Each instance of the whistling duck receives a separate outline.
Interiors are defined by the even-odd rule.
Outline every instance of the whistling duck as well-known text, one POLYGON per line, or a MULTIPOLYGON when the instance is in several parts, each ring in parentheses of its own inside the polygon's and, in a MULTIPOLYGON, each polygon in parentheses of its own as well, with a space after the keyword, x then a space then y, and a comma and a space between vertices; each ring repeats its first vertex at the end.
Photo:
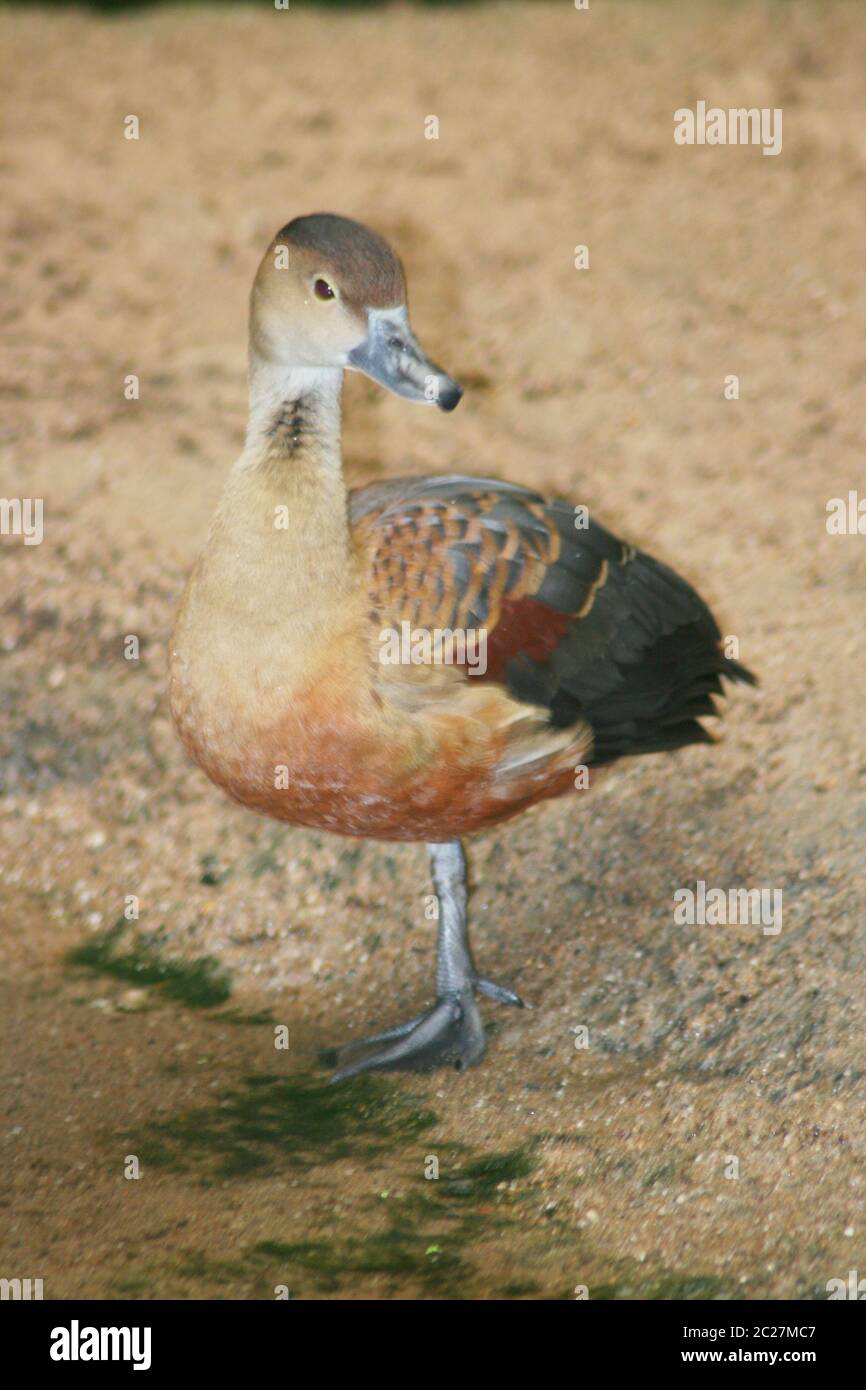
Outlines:
POLYGON ((418 1017, 345 1049, 335 1080, 366 1070, 473 1065, 486 1049, 475 993, 520 1006, 518 994, 477 974, 468 940, 466 864, 460 838, 575 788, 577 770, 711 740, 698 717, 713 714, 721 677, 752 682, 751 673, 721 652, 719 628, 699 595, 669 568, 620 540, 564 500, 546 500, 529 488, 472 475, 401 478, 346 492, 341 463, 341 386, 344 369, 358 370, 398 395, 451 411, 462 397, 461 387, 426 357, 409 324, 404 269, 385 239, 348 218, 318 213, 293 220, 275 236, 257 271, 251 295, 248 428, 244 450, 232 469, 204 551, 191 576, 171 644, 170 694, 173 717, 187 752, 219 787, 247 807, 276 819, 351 836, 427 842, 438 903, 437 1003, 418 1017), (465 632, 484 638, 484 660, 473 661, 465 632))

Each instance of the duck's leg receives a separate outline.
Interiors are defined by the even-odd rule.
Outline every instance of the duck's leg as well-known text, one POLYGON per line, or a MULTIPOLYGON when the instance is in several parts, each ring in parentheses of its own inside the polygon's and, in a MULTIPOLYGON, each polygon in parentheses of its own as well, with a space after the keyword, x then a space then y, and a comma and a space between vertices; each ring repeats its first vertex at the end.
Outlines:
POLYGON ((399 1026, 339 1049, 341 1055, 386 1044, 358 1060, 341 1065, 331 1080, 338 1081, 369 1070, 427 1070, 451 1064, 458 1070, 481 1061, 485 1051, 484 1031, 474 996, 478 991, 502 1003, 525 1007, 516 992, 478 976, 472 960, 467 929, 467 881, 466 862, 461 843, 457 841, 428 844, 432 875, 439 906, 439 925, 436 981, 437 1001, 432 1009, 399 1026))

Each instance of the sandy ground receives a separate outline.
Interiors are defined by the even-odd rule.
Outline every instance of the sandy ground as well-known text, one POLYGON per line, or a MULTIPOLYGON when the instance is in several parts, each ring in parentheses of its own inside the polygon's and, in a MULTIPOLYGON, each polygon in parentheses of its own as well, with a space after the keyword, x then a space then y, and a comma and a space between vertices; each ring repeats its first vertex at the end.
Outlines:
POLYGON ((43 1277, 46 1297, 270 1297, 280 1283, 295 1297, 496 1296, 736 1297, 824 1298, 827 1280, 866 1267, 864 574, 866 537, 827 535, 825 502, 864 485, 863 13, 850 4, 688 4, 368 11, 166 10, 118 19, 27 11, 0 15, 6 62, 0 215, 6 267, 0 460, 3 495, 44 498, 44 543, 0 542, 0 904, 2 908, 2 1276, 43 1277), (270 825, 227 803, 185 760, 167 720, 164 667, 172 616, 245 424, 245 296, 269 235, 292 215, 323 208, 361 217, 393 239, 408 265, 416 327, 432 353, 469 388, 454 417, 414 409, 354 378, 346 390, 345 456, 350 480, 455 469, 498 475, 572 497, 697 582, 761 679, 760 692, 735 691, 721 746, 623 766, 586 799, 551 804, 471 844, 475 952, 486 973, 512 982, 536 1007, 522 1016, 484 1006, 491 1028, 488 1061, 470 1074, 381 1079, 334 1102, 318 1084, 314 1050, 415 1010, 431 997, 433 954, 424 848, 350 842, 270 825), (233 981, 231 1004, 206 1011, 68 964, 66 954, 116 922, 129 894, 140 899, 139 924, 166 958, 216 957, 233 981), (784 108, 784 152, 675 146, 672 111, 696 102, 784 108), (784 927, 676 925, 672 893, 696 882, 783 890, 784 927), (123 660, 124 635, 140 636, 141 660, 123 660), (572 268, 576 244, 590 247, 590 270, 572 268), (291 1050, 274 1050, 277 1023, 289 1025, 291 1050), (126 115, 139 115, 141 139, 122 138, 126 115), (141 1158, 141 1180, 123 1178, 128 1153, 141 1158), (123 398, 128 373, 141 377, 140 400, 123 398), (440 140, 423 139, 427 115, 440 117, 440 140), (729 373, 740 376, 740 400, 723 397, 729 373))

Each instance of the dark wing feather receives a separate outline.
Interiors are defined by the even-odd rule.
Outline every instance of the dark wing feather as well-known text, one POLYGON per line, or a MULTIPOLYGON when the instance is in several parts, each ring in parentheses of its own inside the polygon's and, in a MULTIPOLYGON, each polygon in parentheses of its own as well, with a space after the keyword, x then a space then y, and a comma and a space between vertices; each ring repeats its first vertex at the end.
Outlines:
POLYGON ((621 542, 597 522, 576 528, 574 507, 561 500, 549 502, 528 489, 486 478, 456 477, 399 479, 360 490, 350 495, 350 515, 355 531, 371 547, 371 608, 380 622, 429 627, 485 628, 487 635, 487 679, 502 683, 515 699, 546 709, 552 725, 565 728, 584 720, 594 729, 593 764, 712 740, 698 718, 716 713, 712 696, 721 692, 721 677, 754 683, 750 672, 722 654, 718 625, 695 590, 665 565, 621 542))

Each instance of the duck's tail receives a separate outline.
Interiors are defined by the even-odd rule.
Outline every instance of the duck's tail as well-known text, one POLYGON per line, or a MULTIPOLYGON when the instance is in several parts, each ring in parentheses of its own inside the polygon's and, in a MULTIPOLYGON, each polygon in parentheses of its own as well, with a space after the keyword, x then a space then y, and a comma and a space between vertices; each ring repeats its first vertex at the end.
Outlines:
POLYGON ((674 750, 692 744, 716 741, 700 719, 720 713, 712 697, 723 694, 723 680, 756 686, 756 677, 744 664, 725 655, 719 629, 709 609, 686 581, 648 555, 635 556, 634 577, 640 581, 640 598, 634 609, 646 639, 627 654, 630 659, 615 662, 620 678, 598 701, 584 700, 583 711, 595 734, 592 764, 598 767, 620 758, 674 750), (680 619, 683 607, 691 610, 685 623, 680 619))

